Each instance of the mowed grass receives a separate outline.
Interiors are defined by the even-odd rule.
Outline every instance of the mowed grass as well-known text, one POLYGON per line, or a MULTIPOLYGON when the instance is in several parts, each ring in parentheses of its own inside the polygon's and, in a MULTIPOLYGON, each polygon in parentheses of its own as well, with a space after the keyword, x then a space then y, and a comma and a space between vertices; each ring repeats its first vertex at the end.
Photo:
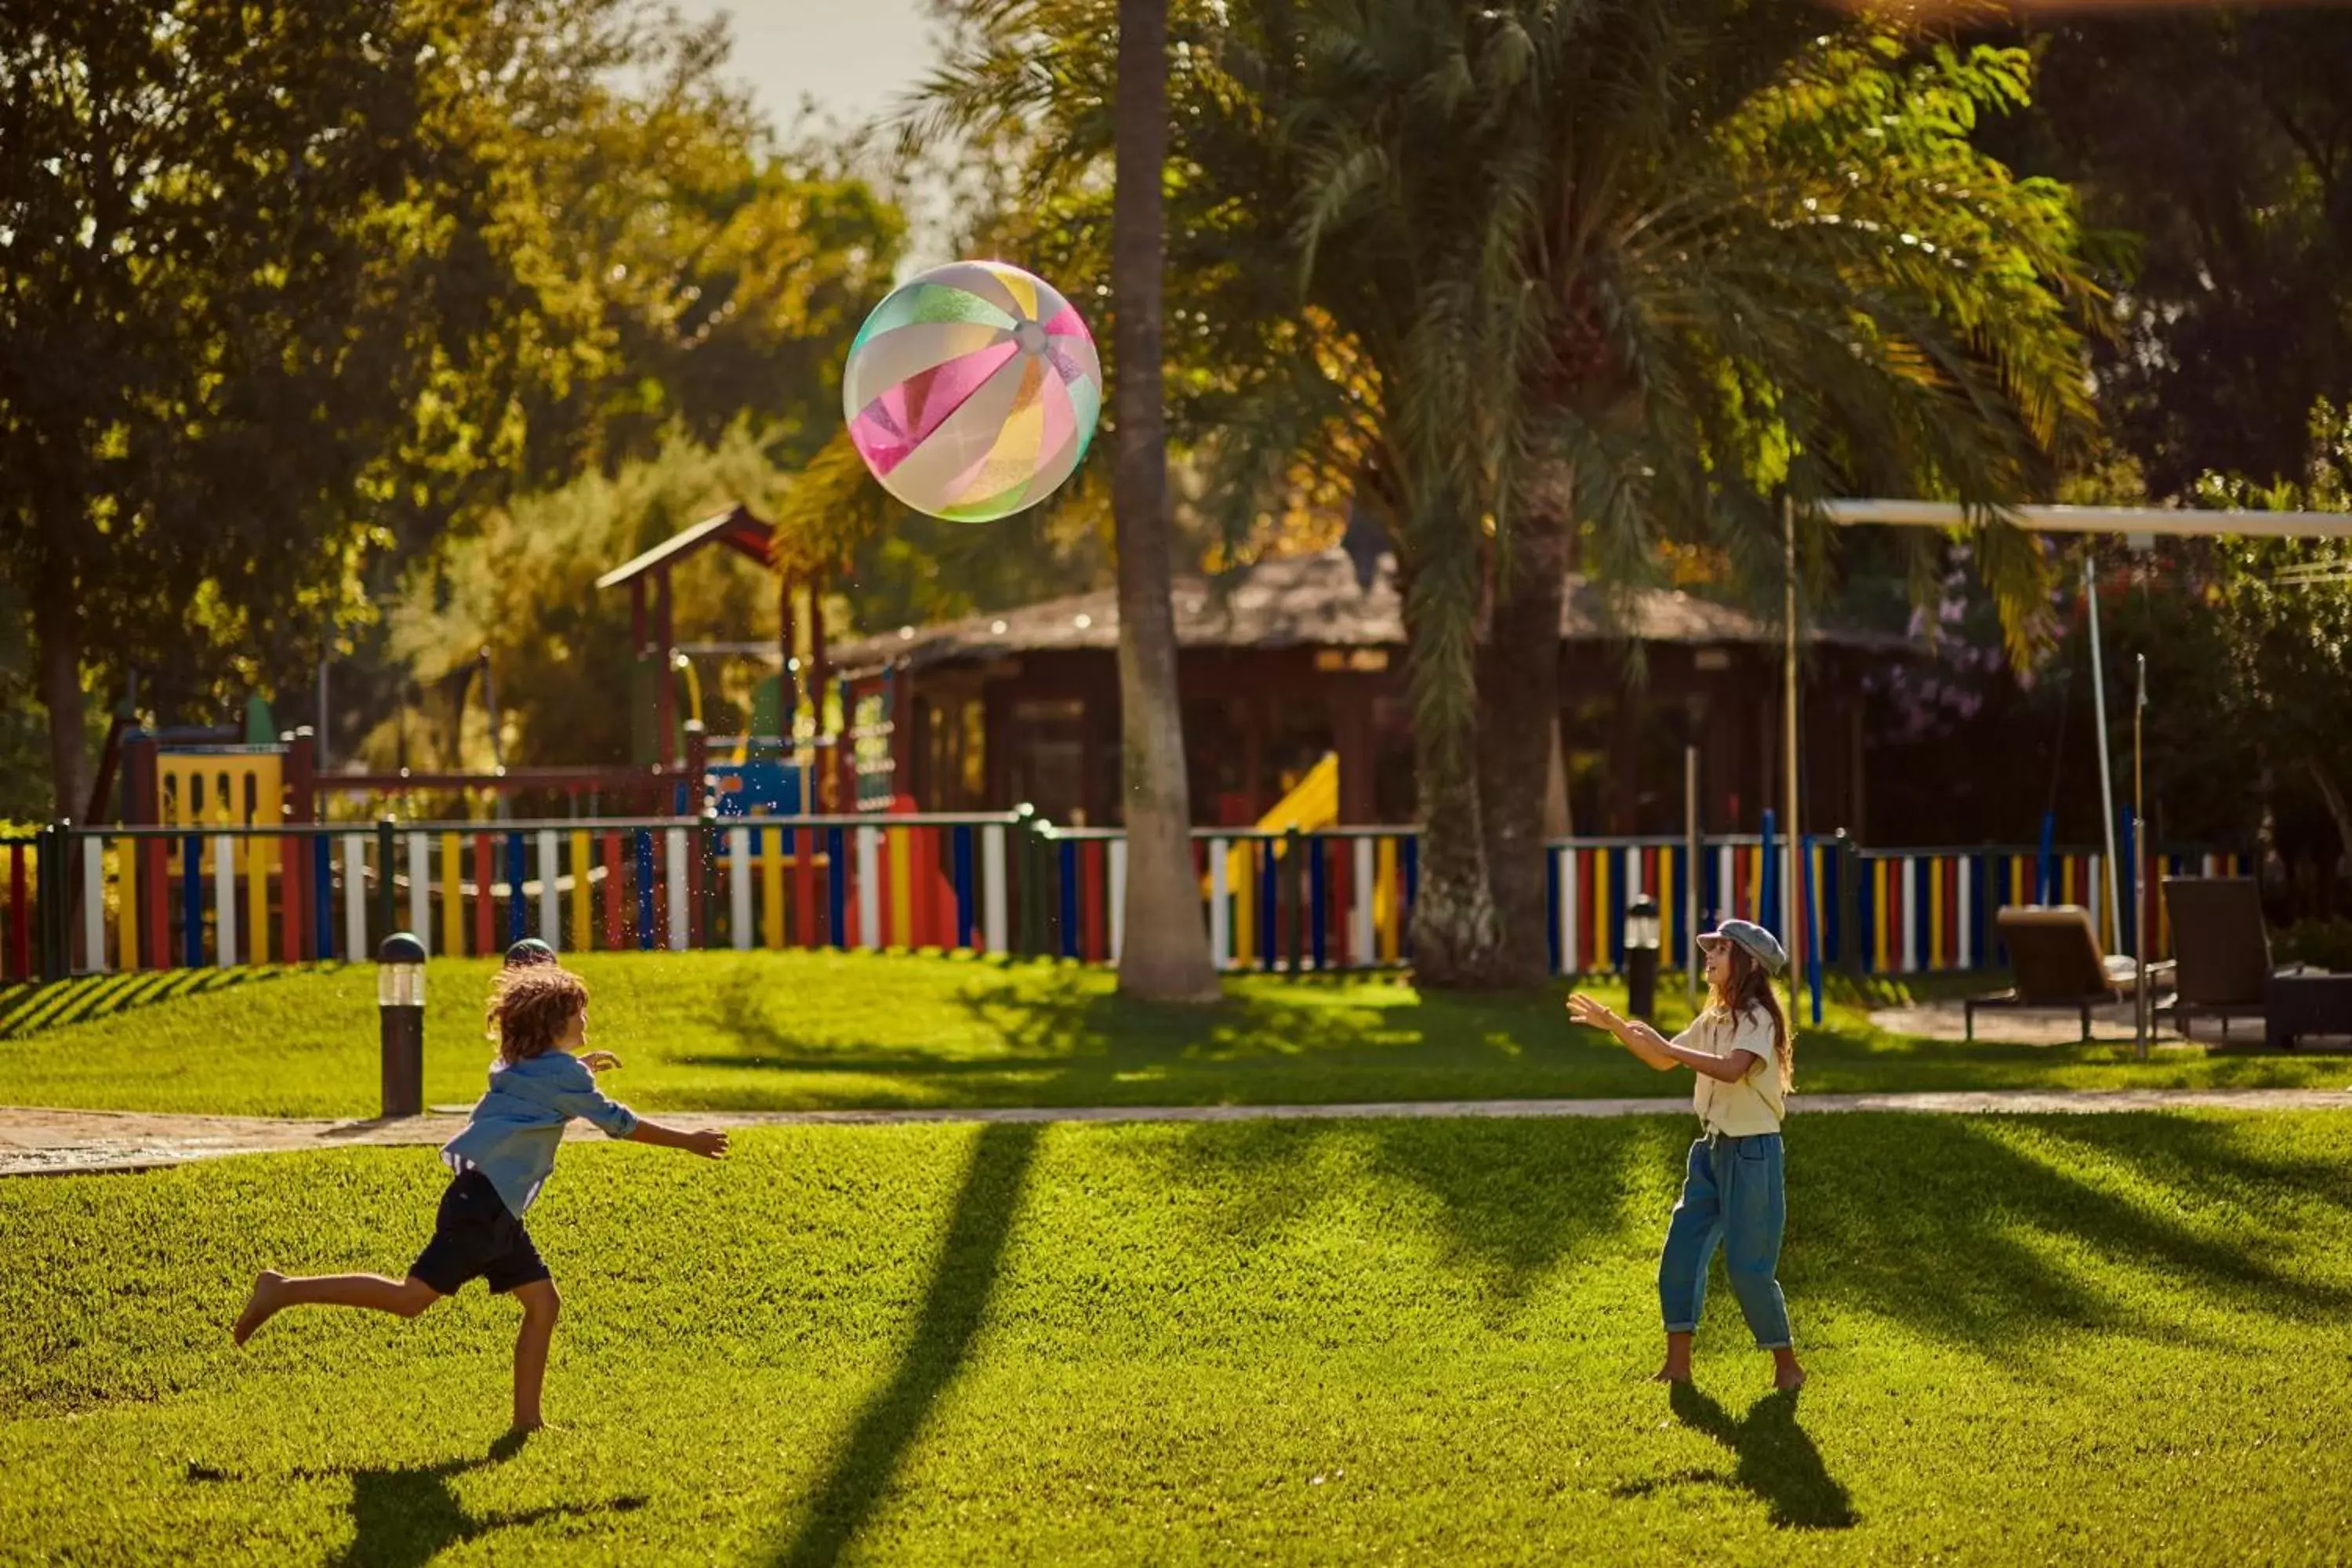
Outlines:
POLYGON ((1683 1120, 761 1129, 719 1167, 636 1146, 571 1149, 530 1224, 565 1292, 547 1404, 558 1429, 501 1450, 513 1308, 472 1289, 415 1322, 317 1310, 285 1316, 240 1352, 224 1329, 257 1268, 399 1269, 425 1234, 441 1176, 425 1152, 381 1150, 236 1160, 153 1173, 0 1183, 0 1537, 8 1556, 83 1563, 545 1563, 1919 1562, 2340 1563, 2352 1521, 2352 1470, 2333 1460, 2352 1424, 2352 1122, 2316 1113, 2007 1119, 1834 1116, 1791 1122, 1788 1291, 1813 1383, 1796 1401, 1763 1396, 1769 1373, 1717 1282, 1701 1333, 1697 1394, 1677 1399, 1642 1380, 1656 1363, 1654 1255, 1688 1135, 1683 1120))
MULTIPOLYGON (((793 1110, 834 1108, 1286 1103, 1482 1098, 1639 1096, 1687 1093, 1687 1079, 1654 1075, 1603 1037, 1566 1025, 1559 994, 1479 998, 1421 994, 1396 980, 1236 979, 1214 1008, 1159 1007, 1118 998, 1108 973, 1070 966, 890 955, 757 952, 587 955, 574 961, 592 984, 591 1037, 625 1061, 613 1092, 647 1109, 793 1110)), ((371 1116, 378 1107, 378 1026, 372 964, 292 972, 228 971, 109 977, 0 995, 0 1104, 324 1117, 371 1116)), ((2211 1054, 2171 1046, 2137 1064, 2128 1045, 2042 1047, 1925 1041, 1874 1031, 1861 1005, 1841 1003, 1800 1038, 1799 1089, 1814 1092, 2023 1088, 2344 1086, 2352 1073, 2344 1058, 2211 1054)), ((490 961, 436 961, 428 972, 426 1102, 467 1104, 481 1092, 488 1057, 480 1012, 490 961)), ((1662 1022, 1675 1027, 1684 1014, 1679 986, 1666 986, 1662 1022)))

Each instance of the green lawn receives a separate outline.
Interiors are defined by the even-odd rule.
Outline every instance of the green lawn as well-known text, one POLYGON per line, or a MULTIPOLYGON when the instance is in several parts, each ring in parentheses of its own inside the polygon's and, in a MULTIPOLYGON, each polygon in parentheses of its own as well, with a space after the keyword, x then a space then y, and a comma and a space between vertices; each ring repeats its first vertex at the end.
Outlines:
MULTIPOLYGON (((1370 1101, 1413 1099, 1654 1095, 1686 1092, 1687 1083, 1652 1073, 1600 1037, 1569 1028, 1554 996, 1496 999, 1422 996, 1395 981, 1236 980, 1221 1007, 1203 1010, 1141 1006, 1115 997, 1107 973, 1067 966, 852 953, 588 955, 576 961, 593 986, 592 1037, 625 1058, 614 1090, 643 1107, 725 1109, 1370 1101)), ((295 972, 204 972, 112 977, 0 994, 0 1104, 322 1116, 373 1115, 378 1086, 372 966, 295 972)), ((2127 1046, 2044 1047, 1922 1041, 1874 1032, 1857 1006, 1841 1005, 1799 1042, 1799 1088, 1816 1091, 2067 1087, 2330 1086, 2352 1080, 2344 1058, 2209 1054, 2175 1047, 2137 1065, 2127 1046)), ((479 1094, 487 1056, 478 1010, 491 964, 446 960, 430 967, 426 1100, 466 1103, 479 1094)))
POLYGON ((1718 1288, 1701 1336, 1698 1396, 1677 1400, 1642 1381, 1657 1352, 1651 1272, 1687 1127, 1679 1120, 772 1129, 745 1134, 728 1165, 604 1143, 572 1149, 531 1221, 566 1294, 547 1405, 559 1429, 499 1454, 513 1310, 473 1291, 415 1323, 316 1310, 282 1319, 240 1353, 224 1331, 257 1267, 400 1268, 423 1236, 440 1175, 423 1152, 377 1150, 235 1160, 154 1173, 0 1183, 0 1554, 88 1563, 1090 1562, 2340 1562, 2352 1529, 2352 1470, 2335 1460, 2352 1425, 2352 1121, 2323 1114, 2009 1119, 1830 1117, 1792 1124, 1789 1294, 1814 1383, 1796 1402, 1759 1397, 1769 1373, 1718 1288))

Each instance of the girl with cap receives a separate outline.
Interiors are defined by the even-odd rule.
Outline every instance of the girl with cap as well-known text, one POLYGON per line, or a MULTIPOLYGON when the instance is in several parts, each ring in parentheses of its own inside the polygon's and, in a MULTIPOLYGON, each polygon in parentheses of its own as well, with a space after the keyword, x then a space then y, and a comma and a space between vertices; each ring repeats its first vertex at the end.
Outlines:
POLYGON ((1701 939, 1709 1003, 1690 1027, 1670 1040, 1644 1022, 1626 1019, 1592 997, 1578 993, 1567 1004, 1573 1022, 1607 1032, 1657 1070, 1686 1067, 1696 1075, 1694 1103, 1704 1130, 1689 1153, 1681 1196, 1673 1212, 1659 1266, 1658 1287, 1667 1342, 1658 1382, 1689 1382, 1692 1338, 1700 1319, 1707 1274, 1715 1250, 1722 1246, 1731 1287, 1759 1348, 1773 1352, 1777 1390, 1792 1393, 1806 1378, 1795 1354, 1783 1296, 1775 1274, 1785 1223, 1781 1122, 1792 1079, 1792 1038, 1770 980, 1787 963, 1780 942, 1761 926, 1734 919, 1701 939))

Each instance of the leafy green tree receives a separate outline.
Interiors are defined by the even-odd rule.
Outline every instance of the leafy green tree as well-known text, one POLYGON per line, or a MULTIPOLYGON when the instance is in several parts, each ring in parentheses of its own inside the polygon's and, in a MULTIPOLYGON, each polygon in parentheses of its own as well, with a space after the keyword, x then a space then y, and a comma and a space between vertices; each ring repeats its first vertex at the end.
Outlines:
POLYGON ((651 0, 581 0, 485 7, 456 0, 390 0, 326 7, 143 0, 118 6, 28 5, 0 40, 0 290, 6 301, 0 353, 0 574, 35 611, 33 662, 48 721, 55 808, 79 813, 87 750, 82 688, 118 692, 137 668, 143 706, 166 715, 222 710, 249 691, 296 689, 323 652, 358 654, 348 686, 384 692, 369 624, 410 558, 513 498, 654 450, 674 424, 709 443, 749 416, 778 453, 805 453, 834 421, 840 344, 887 285, 903 230, 897 213, 814 142, 782 145, 724 76, 724 26, 688 26, 651 0))
POLYGON ((2172 7, 2122 16, 2065 16, 2033 38, 2042 77, 2032 111, 1995 132, 1994 147, 2015 163, 2066 180, 2079 191, 2088 223, 2122 242, 2106 247, 2100 276, 2115 294, 2119 330, 2096 355, 2099 401, 2109 430, 2141 463, 2156 496, 2179 498, 2206 472, 2239 473, 2264 484, 2294 478, 2304 458, 2304 419, 2316 399, 2352 400, 2352 121, 2343 85, 2352 78, 2352 15, 2329 7, 2172 7))
POLYGON ((128 0, 124 5, 25 5, 0 33, 0 572, 30 605, 37 691, 47 713, 53 809, 79 816, 86 785, 84 666, 157 665, 247 633, 261 607, 292 626, 345 589, 356 541, 328 500, 351 489, 417 392, 420 364, 407 336, 418 304, 408 263, 429 240, 407 190, 423 157, 425 36, 392 5, 219 6, 201 0, 128 0))
MULTIPOLYGON (((2352 729, 2345 720, 2352 709, 2352 553, 2338 542, 2231 539, 2214 542, 2205 607, 2221 649, 2233 707, 2249 720, 2265 759, 2277 775, 2308 782, 2335 827, 2345 864, 2352 864, 2352 729)), ((2193 489, 2200 505, 2352 512, 2352 411, 2322 401, 2310 417, 2310 450, 2300 479, 2262 485, 2233 478, 2209 475, 2193 489)))
MULTIPOLYGON (((492 754, 478 687, 457 719, 469 675, 486 653, 495 674, 502 724, 502 753, 510 764, 625 764, 630 755, 630 692, 635 664, 628 593, 595 589, 596 577, 689 522, 740 504, 771 515, 790 483, 763 442, 740 426, 709 447, 676 432, 649 458, 626 460, 612 475, 591 471, 555 489, 526 495, 492 510, 471 533, 415 566, 389 622, 390 652, 425 698, 418 709, 379 722, 365 744, 374 766, 390 769, 405 737, 411 766, 488 767, 492 754)), ((674 626, 679 641, 747 641, 777 637, 774 581, 753 563, 711 550, 677 567, 673 577, 674 626)), ((707 677, 708 721, 736 722, 761 670, 744 668, 707 677)))

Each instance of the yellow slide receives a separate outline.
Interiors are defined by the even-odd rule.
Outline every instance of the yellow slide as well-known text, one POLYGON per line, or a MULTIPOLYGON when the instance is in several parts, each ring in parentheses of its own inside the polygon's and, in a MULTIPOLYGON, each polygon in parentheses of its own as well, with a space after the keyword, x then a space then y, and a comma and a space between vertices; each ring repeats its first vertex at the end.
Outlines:
MULTIPOLYGON (((1257 830, 1276 834, 1294 828, 1307 833, 1335 825, 1339 817, 1339 760, 1336 752, 1327 752, 1290 792, 1256 823, 1257 830)), ((1237 954, 1253 953, 1258 888, 1252 873, 1254 846, 1244 843, 1228 851, 1226 886, 1234 901, 1234 931, 1237 954)), ((1285 847, 1278 840, 1271 847, 1277 858, 1285 847)))

